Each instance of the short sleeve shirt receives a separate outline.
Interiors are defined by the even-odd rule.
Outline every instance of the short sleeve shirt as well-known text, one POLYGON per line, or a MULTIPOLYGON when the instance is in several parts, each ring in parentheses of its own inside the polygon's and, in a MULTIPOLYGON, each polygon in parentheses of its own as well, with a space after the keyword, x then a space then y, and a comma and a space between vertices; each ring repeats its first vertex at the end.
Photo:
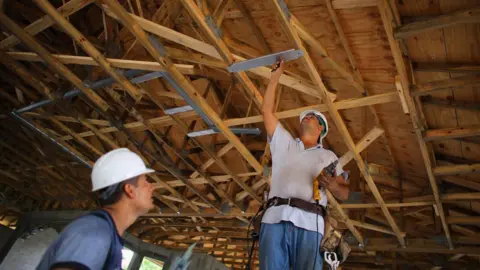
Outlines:
MULTIPOLYGON (((270 141, 270 147, 272 155, 272 177, 269 198, 275 197, 288 198, 297 198, 314 203, 313 196, 313 179, 320 173, 322 169, 338 159, 338 157, 331 151, 323 148, 321 144, 305 150, 303 143, 300 139, 294 139, 289 132, 284 129, 279 122, 270 141)), ((317 231, 316 222, 317 215, 298 208, 285 205, 271 207, 265 212, 262 222, 271 224, 278 223, 282 221, 290 221, 296 226, 311 231, 317 231)), ((323 234, 324 230, 324 222, 323 217, 318 216, 318 232, 323 234)), ((321 188, 321 197, 320 204, 326 206, 328 202, 325 190, 321 188)), ((343 173, 342 165, 337 165, 335 174, 339 175, 343 173)))
POLYGON ((113 220, 109 214, 105 210, 100 210, 88 214, 79 218, 68 225, 54 242, 50 246, 47 250, 37 268, 37 270, 46 270, 63 267, 66 268, 95 270, 99 269, 116 270, 121 270, 121 265, 123 241, 118 234, 113 220))

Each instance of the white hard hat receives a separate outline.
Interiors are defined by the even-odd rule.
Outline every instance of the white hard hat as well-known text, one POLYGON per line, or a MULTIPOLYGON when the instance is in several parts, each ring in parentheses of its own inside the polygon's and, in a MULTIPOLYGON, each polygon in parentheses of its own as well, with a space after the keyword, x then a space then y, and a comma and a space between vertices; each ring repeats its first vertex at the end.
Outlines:
POLYGON ((120 148, 109 152, 100 157, 95 163, 91 174, 93 190, 91 191, 97 191, 104 188, 121 182, 143 174, 151 173, 155 171, 146 167, 140 156, 126 148, 120 148))
POLYGON ((312 113, 316 115, 320 118, 321 123, 324 128, 321 134, 320 139, 322 139, 327 135, 328 131, 328 123, 324 115, 318 111, 316 110, 306 110, 301 113, 299 118, 301 123, 303 119, 307 114, 311 114, 312 113))

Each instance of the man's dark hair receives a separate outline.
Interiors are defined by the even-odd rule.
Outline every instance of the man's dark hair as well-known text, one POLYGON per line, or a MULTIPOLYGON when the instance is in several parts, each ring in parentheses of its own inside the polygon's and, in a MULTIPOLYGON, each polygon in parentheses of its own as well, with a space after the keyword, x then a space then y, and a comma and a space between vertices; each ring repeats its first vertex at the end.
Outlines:
POLYGON ((137 186, 138 180, 138 176, 131 178, 116 184, 99 190, 98 193, 98 204, 102 207, 114 204, 120 200, 123 194, 125 185, 127 184, 131 184, 132 185, 137 186))

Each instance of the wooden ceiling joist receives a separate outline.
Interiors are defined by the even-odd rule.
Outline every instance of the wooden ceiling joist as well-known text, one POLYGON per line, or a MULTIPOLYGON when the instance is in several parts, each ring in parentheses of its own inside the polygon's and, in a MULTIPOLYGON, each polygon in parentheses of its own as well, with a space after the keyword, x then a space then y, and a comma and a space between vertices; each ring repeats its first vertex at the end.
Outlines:
POLYGON ((451 26, 459 24, 472 23, 476 23, 480 22, 480 8, 476 8, 472 9, 462 10, 449 14, 442 15, 424 20, 402 25, 401 27, 397 28, 394 35, 396 39, 403 39, 413 35, 416 35, 423 32, 432 30, 451 26))
POLYGON ((45 48, 21 28, 12 20, 4 13, 0 13, 0 22, 11 31, 15 35, 26 45, 36 53, 47 63, 49 68, 61 75, 68 80, 84 93, 87 99, 104 111, 108 110, 109 106, 102 98, 91 89, 86 86, 85 85, 80 78, 79 78, 69 69, 59 61, 52 56, 45 48))
MULTIPOLYGON (((406 102, 409 109, 412 122, 423 159, 436 204, 436 207, 441 219, 442 226, 448 242, 449 247, 453 248, 450 231, 446 221, 445 213, 441 202, 436 180, 434 175, 427 145, 423 139, 423 135, 421 131, 422 127, 422 123, 418 115, 412 98, 409 93, 405 93, 406 102)), ((396 10, 396 6, 392 6, 387 0, 380 0, 378 3, 378 7, 387 36, 388 40, 393 56, 397 71, 399 75, 402 87, 406 90, 410 90, 411 83, 408 75, 409 67, 406 63, 399 42, 395 40, 394 35, 395 26, 400 26, 400 21, 395 18, 395 12, 392 12, 392 8, 396 10)))

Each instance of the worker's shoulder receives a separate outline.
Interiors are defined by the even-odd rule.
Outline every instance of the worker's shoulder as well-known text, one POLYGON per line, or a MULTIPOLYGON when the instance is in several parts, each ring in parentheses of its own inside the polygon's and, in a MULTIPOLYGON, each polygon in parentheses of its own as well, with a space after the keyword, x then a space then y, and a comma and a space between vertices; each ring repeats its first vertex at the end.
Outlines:
POLYGON ((99 216, 90 213, 75 220, 68 225, 62 233, 63 234, 68 234, 72 233, 81 234, 86 236, 90 235, 94 235, 96 237, 106 237, 111 238, 113 228, 112 227, 107 220, 99 216))
POLYGON ((318 154, 319 153, 323 156, 334 157, 332 158, 337 158, 337 155, 332 151, 328 149, 322 148, 324 147, 320 147, 316 150, 318 150, 318 154))

